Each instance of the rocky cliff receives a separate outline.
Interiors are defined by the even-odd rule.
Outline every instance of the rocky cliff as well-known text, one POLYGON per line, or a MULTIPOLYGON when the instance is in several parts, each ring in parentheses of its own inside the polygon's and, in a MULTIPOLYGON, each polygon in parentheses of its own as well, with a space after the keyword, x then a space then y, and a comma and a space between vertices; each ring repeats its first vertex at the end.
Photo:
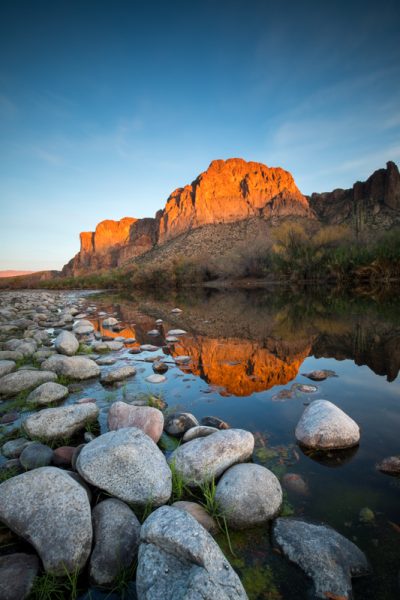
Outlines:
POLYGON ((376 228, 386 228, 400 221, 400 175, 397 165, 393 162, 388 162, 386 168, 377 170, 364 182, 356 182, 351 189, 336 189, 331 192, 312 194, 309 199, 311 207, 322 221, 333 224, 351 221, 360 229, 369 226, 376 228))
POLYGON ((359 231, 366 227, 377 228, 387 228, 400 221, 400 175, 397 166, 392 162, 387 163, 387 168, 378 170, 365 182, 358 182, 350 189, 337 189, 332 192, 313 194, 308 198, 299 191, 291 174, 283 169, 270 167, 256 162, 247 162, 242 159, 216 160, 189 185, 175 190, 168 198, 164 209, 159 211, 154 218, 138 219, 127 217, 117 221, 103 221, 97 225, 95 232, 84 232, 80 234, 81 247, 79 252, 63 269, 63 275, 79 275, 92 271, 120 266, 182 235, 205 226, 224 225, 242 222, 254 223, 254 219, 261 223, 273 222, 284 217, 306 218, 331 224, 351 222, 359 231))

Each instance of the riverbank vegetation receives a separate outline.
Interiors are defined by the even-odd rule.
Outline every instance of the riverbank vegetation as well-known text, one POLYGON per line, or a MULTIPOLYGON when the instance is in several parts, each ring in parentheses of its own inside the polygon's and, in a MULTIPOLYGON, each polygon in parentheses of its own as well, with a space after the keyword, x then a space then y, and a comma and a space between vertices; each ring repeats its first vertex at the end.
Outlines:
MULTIPOLYGON (((92 288, 113 289, 136 288, 145 289, 158 288, 176 288, 213 282, 236 282, 244 280, 264 280, 268 282, 280 282, 339 283, 345 286, 363 283, 388 282, 400 279, 400 227, 377 235, 355 235, 354 229, 342 225, 322 227, 317 230, 295 222, 287 222, 273 228, 271 236, 254 239, 252 243, 239 246, 221 256, 209 255, 205 252, 193 257, 179 255, 168 261, 159 259, 149 262, 143 260, 123 268, 75 277, 59 277, 37 282, 32 286, 50 289, 88 289, 92 288)), ((13 281, 10 287, 21 287, 22 279, 18 278, 19 282, 13 281)))

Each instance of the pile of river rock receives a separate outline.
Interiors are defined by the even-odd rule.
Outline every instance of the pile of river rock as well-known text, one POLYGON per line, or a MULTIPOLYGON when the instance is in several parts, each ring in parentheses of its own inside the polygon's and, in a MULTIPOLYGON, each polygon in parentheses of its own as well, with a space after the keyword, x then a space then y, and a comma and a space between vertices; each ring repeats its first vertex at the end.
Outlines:
MULTIPOLYGON (((89 316, 96 314, 96 308, 74 294, 39 292, 7 292, 0 295, 0 419, 7 431, 16 423, 21 425, 20 433, 2 445, 1 473, 11 475, 0 486, 0 521, 31 546, 27 553, 6 554, 0 557, 0 599, 20 599, 28 597, 35 578, 42 571, 60 576, 87 568, 91 583, 100 587, 112 586, 121 570, 130 566, 137 558, 136 591, 138 600, 198 599, 229 600, 248 598, 240 580, 212 536, 220 530, 218 524, 199 502, 173 501, 173 477, 195 491, 212 480, 217 480, 215 502, 229 529, 266 526, 272 521, 273 542, 288 559, 298 564, 313 581, 314 595, 319 598, 349 598, 351 594, 351 577, 368 572, 368 563, 363 553, 351 542, 328 526, 291 518, 279 518, 283 496, 280 482, 269 469, 251 462, 254 446, 253 433, 240 429, 232 429, 216 418, 198 422, 195 416, 188 413, 163 414, 161 409, 132 402, 113 402, 108 413, 108 431, 96 437, 88 426, 98 421, 99 409, 94 398, 82 398, 73 404, 41 408, 68 399, 69 391, 64 379, 76 381, 99 377, 104 385, 115 385, 137 374, 133 364, 117 368, 102 351, 116 353, 124 347, 124 339, 104 340, 95 330, 89 316), (26 403, 32 410, 24 420, 16 410, 7 411, 7 401, 26 392, 26 403), (163 453, 158 444, 164 432, 181 440, 173 452, 163 453), (82 344, 90 345, 94 352, 88 355, 76 355, 82 344), (80 435, 82 443, 63 446, 63 441, 80 435), (36 366, 16 366, 30 357, 36 366), (135 514, 149 514, 141 525, 135 514)), ((360 435, 358 425, 336 406, 324 399, 311 402, 303 413, 295 432, 298 442, 307 447, 325 450, 341 449, 357 445, 360 435)), ((119 326, 116 318, 104 315, 104 327, 119 326)))

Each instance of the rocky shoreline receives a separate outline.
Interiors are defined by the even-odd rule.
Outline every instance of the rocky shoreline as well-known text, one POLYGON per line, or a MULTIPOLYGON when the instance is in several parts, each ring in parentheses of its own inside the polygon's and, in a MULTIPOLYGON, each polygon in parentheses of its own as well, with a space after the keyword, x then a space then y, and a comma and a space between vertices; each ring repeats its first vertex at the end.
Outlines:
MULTIPOLYGON (((325 524, 315 524, 302 519, 281 516, 283 501, 281 482, 268 468, 252 462, 255 440, 252 432, 231 427, 216 416, 199 420, 189 412, 168 412, 166 405, 157 395, 110 403, 104 432, 99 427, 99 407, 94 398, 84 396, 69 404, 70 387, 81 381, 99 380, 103 386, 115 390, 131 378, 142 377, 134 365, 135 354, 159 348, 135 345, 135 339, 117 335, 124 327, 113 314, 99 312, 94 299, 73 293, 25 292, 5 292, 0 295, 0 421, 1 425, 0 500, 0 535, 11 540, 20 539, 26 544, 26 552, 0 551, 0 599, 36 598, 40 583, 46 575, 69 581, 83 572, 94 589, 114 590, 124 574, 131 599, 148 600, 184 598, 233 599, 249 598, 242 583, 213 537, 216 533, 270 526, 274 546, 290 561, 294 562, 311 578, 313 594, 318 598, 352 598, 351 577, 369 573, 368 559, 356 545, 325 524), (114 357, 129 347, 132 362, 116 367, 114 357), (101 318, 103 332, 96 331, 92 319, 101 318)), ((358 425, 333 403, 321 399, 313 401, 304 411, 294 434, 297 442, 314 451, 335 451, 356 446, 361 438, 358 425)), ((153 385, 164 380, 169 364, 159 359, 152 362, 154 374, 146 379, 153 385)), ((388 457, 381 468, 389 472, 400 468, 396 457, 388 457)), ((182 329, 169 330, 166 343, 172 343, 186 333, 182 329)), ((320 370, 307 375, 314 381, 331 375, 320 370)), ((157 337, 160 321, 148 333, 157 337)), ((183 363, 190 357, 178 356, 173 360, 183 363)), ((64 597, 75 597, 68 587, 64 597)))

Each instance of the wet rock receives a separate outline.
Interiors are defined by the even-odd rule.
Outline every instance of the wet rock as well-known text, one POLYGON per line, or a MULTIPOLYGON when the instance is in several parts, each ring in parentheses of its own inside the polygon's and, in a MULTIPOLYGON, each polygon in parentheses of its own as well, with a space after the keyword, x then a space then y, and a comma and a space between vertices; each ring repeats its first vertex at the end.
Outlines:
POLYGON ((37 442, 33 442, 25 447, 21 453, 19 459, 21 464, 25 470, 30 470, 42 467, 48 466, 52 463, 53 455, 53 450, 47 446, 41 443, 37 442))
POLYGON ((140 346, 140 350, 142 351, 153 352, 159 350, 159 348, 160 347, 149 344, 144 344, 140 346))
POLYGON ((101 382, 106 384, 110 384, 124 380, 135 375, 137 370, 132 366, 123 366, 109 371, 101 376, 101 382))
POLYGON ((25 438, 16 438, 18 439, 11 440, 7 442, 3 445, 1 450, 3 455, 8 458, 18 458, 23 450, 26 446, 33 443, 25 438))
POLYGON ((166 338, 166 342, 169 343, 175 343, 179 341, 179 338, 175 336, 167 336, 166 338))
POLYGON ((132 355, 140 354, 142 351, 140 347, 135 347, 128 350, 129 354, 134 354, 132 355))
POLYGON ((111 328, 119 323, 117 319, 113 317, 109 317, 109 318, 104 319, 102 325, 106 328, 111 328))
POLYGON ((190 429, 194 427, 198 426, 198 421, 195 416, 190 413, 184 412, 180 412, 176 413, 172 413, 166 418, 164 428, 167 433, 174 436, 180 436, 190 429))
POLYGON ((62 375, 73 379, 82 380, 97 377, 100 373, 100 367, 92 360, 86 357, 80 356, 73 356, 69 357, 60 355, 56 355, 47 359, 42 363, 41 368, 49 371, 53 371, 58 375, 62 375))
POLYGON ((9 350, 1 350, 0 353, 0 360, 9 360, 16 361, 20 360, 24 357, 23 356, 22 352, 18 352, 16 349, 15 351, 9 350))
POLYGON ((155 329, 149 331, 148 330, 147 335, 152 336, 159 336, 160 334, 159 330, 155 329))
POLYGON ((111 351, 117 351, 121 350, 124 346, 125 345, 121 342, 113 341, 107 341, 106 344, 107 348, 111 351))
POLYGON ((71 446, 63 446, 58 448, 53 451, 53 465, 60 467, 70 467, 72 463, 72 457, 75 451, 75 447, 71 446))
POLYGON ((0 557, 0 598, 3 600, 25 600, 29 595, 32 589, 35 578, 39 570, 39 562, 38 557, 32 554, 16 553, 0 557))
POLYGON ((305 521, 289 518, 278 518, 275 523, 273 530, 274 542, 288 559, 296 564, 313 580, 315 597, 324 599, 331 598, 351 599, 352 595, 351 577, 367 574, 369 570, 367 559, 362 551, 353 543, 328 526, 309 523, 305 521))
POLYGON ((181 364, 187 364, 193 359, 189 356, 183 355, 177 355, 179 356, 174 356, 174 360, 178 365, 181 364))
POLYGON ((64 331, 59 334, 55 340, 55 347, 58 353, 69 356, 73 356, 77 352, 79 347, 79 343, 77 339, 73 333, 66 331, 64 331))
POLYGON ((118 359, 112 356, 105 356, 107 357, 102 357, 96 360, 96 363, 100 366, 107 366, 112 365, 116 363, 118 359))
POLYGON ((373 511, 369 508, 365 507, 360 510, 359 517, 359 521, 362 523, 373 523, 375 519, 375 515, 373 511))
POLYGON ((218 417, 212 416, 206 416, 201 419, 201 425, 205 426, 214 427, 220 430, 230 429, 230 425, 218 417))
POLYGON ((247 596, 238 576, 233 570, 210 534, 188 513, 173 507, 162 507, 151 514, 142 526, 141 531, 136 584, 138 596, 141 600, 175 600, 178 596, 187 600, 202 598, 209 600, 247 600, 247 596))
POLYGON ((333 449, 343 449, 357 445, 360 438, 360 433, 358 425, 345 413, 334 404, 326 400, 315 400, 306 408, 296 428, 295 433, 296 438, 300 443, 309 448, 324 450, 333 449))
POLYGON ((86 404, 78 404, 55 408, 44 409, 28 417, 23 423, 23 427, 28 435, 33 438, 39 438, 45 440, 51 440, 70 437, 75 433, 83 429, 87 423, 95 421, 98 417, 99 411, 98 407, 91 402, 86 404))
POLYGON ((397 475, 400 474, 400 456, 390 456, 392 457, 387 457, 377 464, 377 469, 385 473, 397 475))
POLYGON ((90 321, 83 319, 81 319, 76 322, 73 326, 73 333, 79 336, 82 336, 90 334, 94 332, 94 327, 90 321))
POLYGON ((335 377, 337 376, 335 372, 334 371, 326 370, 315 370, 313 371, 308 373, 304 373, 302 374, 303 376, 315 381, 322 381, 329 377, 335 377))
POLYGON ((111 405, 108 415, 108 426, 109 430, 116 430, 128 427, 137 427, 149 436, 156 444, 159 440, 163 431, 164 421, 164 417, 161 411, 155 408, 147 406, 134 406, 121 401, 117 401, 111 405))
POLYGON ((195 518, 197 522, 201 525, 212 535, 217 534, 220 530, 219 526, 213 517, 207 512, 203 506, 195 502, 185 501, 176 501, 171 506, 185 511, 195 518))
POLYGON ((27 404, 30 404, 36 406, 42 405, 46 405, 51 403, 60 401, 67 397, 69 393, 68 387, 59 384, 54 382, 46 382, 38 387, 29 394, 26 400, 27 404))
POLYGON ((146 381, 150 383, 157 384, 162 383, 166 381, 166 377, 164 375, 158 374, 154 374, 145 378, 146 381))
POLYGON ((220 475, 234 464, 247 460, 252 454, 254 447, 254 437, 250 432, 239 429, 231 429, 224 431, 220 431, 210 436, 195 439, 180 446, 170 455, 169 464, 173 463, 176 471, 185 481, 189 485, 196 486, 220 475))
POLYGON ((10 373, 16 369, 16 364, 14 361, 10 360, 0 360, 0 378, 10 373))
POLYGON ((302 496, 306 496, 309 494, 309 490, 307 484, 304 480, 301 475, 294 473, 286 473, 282 478, 282 483, 285 488, 289 491, 302 496))
POLYGON ((175 308, 171 310, 171 313, 174 314, 179 314, 183 312, 182 310, 178 308, 175 308))
POLYGON ((21 370, 7 374, 0 379, 0 396, 11 397, 18 395, 20 392, 32 389, 46 382, 55 381, 57 378, 54 372, 50 369, 41 371, 33 370, 21 370))
POLYGON ((64 575, 66 570, 72 572, 84 566, 90 554, 92 539, 92 529, 90 505, 85 490, 64 471, 53 467, 42 467, 16 476, 0 484, 0 520, 32 545, 37 550, 46 571, 58 575, 64 575))
POLYGON ((166 363, 157 360, 157 361, 154 362, 152 366, 154 372, 160 374, 162 374, 168 371, 168 366, 166 363))
POLYGON ((197 438, 205 437, 214 433, 220 430, 214 427, 203 426, 199 425, 201 426, 196 426, 192 427, 185 432, 182 439, 183 442, 187 442, 197 438))
POLYGON ((238 464, 228 469, 223 475, 217 485, 215 499, 229 526, 235 529, 242 529, 260 525, 275 517, 279 512, 282 502, 282 489, 276 476, 269 470, 261 465, 253 464, 238 464))
POLYGON ((20 415, 17 411, 12 411, 4 414, 0 417, 0 424, 7 424, 12 423, 17 420, 19 419, 20 415))
POLYGON ((96 505, 92 512, 94 535, 94 548, 89 563, 90 578, 96 585, 104 586, 111 585, 123 568, 129 568, 135 559, 138 551, 140 531, 140 524, 135 514, 125 503, 116 499, 107 499, 96 505))
POLYGON ((164 456, 152 439, 138 428, 131 427, 109 432, 100 436, 83 447, 76 462, 76 467, 81 476, 89 483, 126 502, 143 507, 150 503, 154 506, 158 506, 168 501, 171 494, 171 473, 164 456))
POLYGON ((91 347, 93 350, 93 351, 98 353, 107 352, 109 351, 109 348, 106 342, 100 341, 92 343, 91 347))

